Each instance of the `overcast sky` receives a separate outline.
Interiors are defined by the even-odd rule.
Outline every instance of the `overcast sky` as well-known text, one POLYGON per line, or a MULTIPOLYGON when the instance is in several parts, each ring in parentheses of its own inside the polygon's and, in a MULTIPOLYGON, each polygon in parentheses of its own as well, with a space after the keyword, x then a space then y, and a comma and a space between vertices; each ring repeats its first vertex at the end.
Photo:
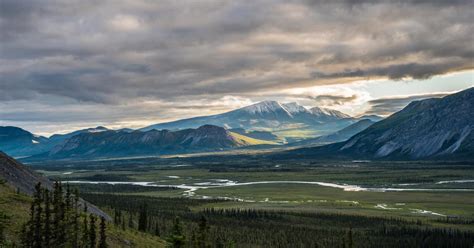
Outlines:
POLYGON ((263 100, 296 101, 308 107, 319 106, 337 109, 352 115, 360 115, 365 113, 387 115, 405 106, 410 100, 439 96, 474 86, 474 0, 343 1, 315 0, 290 1, 286 0, 237 1, 207 0, 162 0, 158 1, 132 0, 70 0, 66 1, 50 0, 36 1, 0 0, 0 125, 15 125, 40 134, 49 134, 100 125, 111 127, 140 127, 154 123, 199 115, 219 113, 263 100))

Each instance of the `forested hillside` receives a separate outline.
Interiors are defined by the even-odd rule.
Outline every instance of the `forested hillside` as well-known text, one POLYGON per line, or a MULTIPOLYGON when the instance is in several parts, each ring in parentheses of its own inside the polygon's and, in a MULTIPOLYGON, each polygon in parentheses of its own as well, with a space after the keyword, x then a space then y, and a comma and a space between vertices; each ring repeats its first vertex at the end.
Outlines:
MULTIPOLYGON (((75 229, 75 218, 70 218, 75 216, 75 209, 71 206, 69 214, 57 219, 58 223, 53 221, 56 213, 58 213, 58 207, 55 209, 52 201, 50 201, 50 221, 45 221, 48 212, 45 207, 46 202, 41 203, 42 209, 38 208, 39 201, 37 197, 33 198, 18 192, 5 184, 2 180, 0 183, 0 247, 90 247, 91 239, 91 219, 95 227, 95 247, 105 247, 100 245, 101 235, 101 218, 89 214, 83 213, 83 209, 78 209, 79 214, 77 219, 78 229, 75 229), (62 232, 63 238, 59 239, 58 232, 62 232), (69 222, 64 221, 66 217, 69 218, 69 222), (77 244, 77 246, 69 246, 72 244, 77 244), (42 214, 37 215, 38 211, 42 214), (83 228, 87 225, 87 229, 83 228), (75 238, 77 234, 78 239, 75 238)), ((112 223, 107 222, 105 227, 106 247, 122 247, 126 248, 133 247, 165 247, 165 242, 158 237, 154 235, 142 233, 134 230, 128 229, 123 230, 115 227, 112 223)), ((64 200, 62 206, 66 207, 64 200)))

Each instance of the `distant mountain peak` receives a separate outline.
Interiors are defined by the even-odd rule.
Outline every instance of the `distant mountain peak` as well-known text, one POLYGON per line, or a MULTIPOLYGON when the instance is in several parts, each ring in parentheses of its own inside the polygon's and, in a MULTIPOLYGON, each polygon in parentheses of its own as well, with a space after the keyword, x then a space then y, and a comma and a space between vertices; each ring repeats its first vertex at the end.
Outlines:
POLYGON ((243 110, 253 114, 257 113, 274 112, 278 110, 286 110, 282 105, 282 104, 276 101, 270 100, 266 100, 251 105, 243 108, 241 109, 243 110))
POLYGON ((310 111, 308 109, 301 105, 296 102, 292 102, 283 104, 282 105, 288 112, 293 113, 304 113, 302 112, 310 113, 310 111))

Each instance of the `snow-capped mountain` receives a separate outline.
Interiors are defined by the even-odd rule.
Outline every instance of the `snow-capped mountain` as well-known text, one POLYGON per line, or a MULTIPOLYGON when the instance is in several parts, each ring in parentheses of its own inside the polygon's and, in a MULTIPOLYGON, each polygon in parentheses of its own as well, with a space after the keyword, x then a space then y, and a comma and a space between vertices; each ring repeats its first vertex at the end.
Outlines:
POLYGON ((221 114, 191 118, 170 122, 157 124, 146 127, 140 130, 146 131, 154 129, 161 130, 165 129, 176 130, 188 128, 195 128, 206 124, 215 125, 227 128, 243 128, 250 131, 255 130, 275 131, 288 130, 299 130, 303 129, 322 130, 328 134, 349 125, 356 121, 349 116, 338 111, 327 109, 314 108, 310 110, 296 103, 280 103, 276 101, 263 101, 258 103, 238 109, 221 114))

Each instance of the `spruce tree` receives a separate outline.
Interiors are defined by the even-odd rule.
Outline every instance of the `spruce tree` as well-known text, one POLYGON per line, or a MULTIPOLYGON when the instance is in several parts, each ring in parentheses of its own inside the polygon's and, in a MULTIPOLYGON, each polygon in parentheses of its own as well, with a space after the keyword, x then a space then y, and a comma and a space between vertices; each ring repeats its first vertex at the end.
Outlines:
POLYGON ((133 220, 133 216, 132 212, 129 212, 128 227, 130 228, 134 228, 133 220))
POLYGON ((186 238, 183 232, 183 227, 180 221, 180 217, 176 217, 174 221, 174 223, 171 236, 168 238, 168 242, 170 242, 173 248, 180 248, 185 246, 185 240, 186 238))
POLYGON ((81 239, 82 241, 82 245, 83 247, 87 247, 89 243, 88 241, 89 239, 89 234, 88 219, 88 215, 86 214, 84 214, 83 219, 82 235, 81 239))
POLYGON ((35 190, 33 203, 35 207, 34 206, 33 227, 33 242, 32 247, 39 248, 41 248, 43 243, 42 236, 42 230, 43 232, 42 223, 42 200, 43 202, 41 183, 39 183, 35 186, 35 190))
POLYGON ((73 237, 72 235, 73 240, 72 245, 73 243, 73 247, 78 247, 79 241, 78 242, 79 230, 79 192, 77 188, 74 190, 74 194, 73 213, 73 223, 72 221, 73 229, 73 237))
POLYGON ((100 227, 99 238, 99 248, 105 248, 109 247, 107 245, 106 226, 105 218, 101 217, 100 227))
POLYGON ((207 224, 207 220, 205 216, 201 216, 200 222, 199 223, 199 227, 197 239, 197 246, 200 248, 205 248, 209 247, 208 236, 209 228, 207 224))
POLYGON ((148 205, 144 204, 141 209, 139 214, 138 229, 140 231, 146 232, 147 231, 148 221, 147 206, 148 205))
POLYGON ((352 227, 349 228, 348 237, 348 248, 353 248, 353 240, 352 227))
POLYGON ((91 213, 89 220, 90 218, 89 231, 89 247, 91 248, 95 248, 96 246, 97 239, 96 228, 96 217, 92 214, 91 213))
POLYGON ((44 195, 44 199, 45 205, 44 210, 45 214, 44 219, 44 239, 43 241, 44 247, 50 247, 51 241, 51 194, 49 190, 45 188, 44 195))
POLYGON ((160 236, 160 231, 159 226, 157 220, 155 223, 155 227, 154 232, 155 230, 154 234, 157 236, 160 236))

